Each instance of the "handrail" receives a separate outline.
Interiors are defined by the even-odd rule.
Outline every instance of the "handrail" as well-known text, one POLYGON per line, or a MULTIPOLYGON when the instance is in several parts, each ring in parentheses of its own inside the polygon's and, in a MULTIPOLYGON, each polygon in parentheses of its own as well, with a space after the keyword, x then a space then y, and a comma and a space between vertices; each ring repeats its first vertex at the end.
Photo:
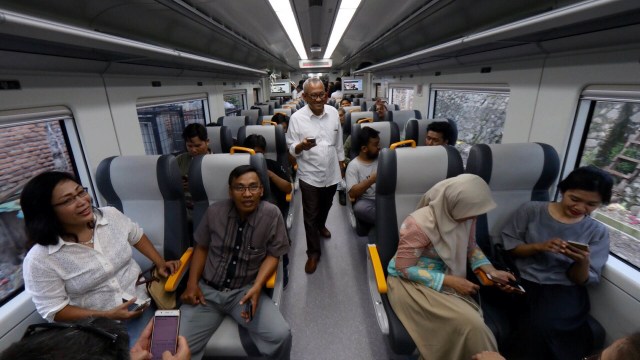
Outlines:
POLYGON ((387 285, 384 274, 379 255, 377 250, 377 246, 374 244, 368 244, 368 249, 371 260, 371 262, 377 285, 378 291, 381 294, 387 294, 387 285))
POLYGON ((271 125, 275 126, 279 125, 277 123, 269 120, 263 120, 262 123, 263 126, 271 125))
POLYGON ((230 150, 230 154, 234 154, 236 151, 250 153, 248 154, 255 155, 255 150, 252 150, 254 149, 238 146, 232 146, 230 150))
POLYGON ((373 118, 360 118, 362 119, 358 119, 356 123, 359 124, 367 122, 369 122, 369 123, 373 122, 373 118))
POLYGON ((410 145, 410 147, 415 148, 416 146, 416 142, 413 140, 405 140, 403 141, 402 141, 391 144, 390 148, 391 150, 395 150, 396 147, 401 147, 405 145, 410 145))

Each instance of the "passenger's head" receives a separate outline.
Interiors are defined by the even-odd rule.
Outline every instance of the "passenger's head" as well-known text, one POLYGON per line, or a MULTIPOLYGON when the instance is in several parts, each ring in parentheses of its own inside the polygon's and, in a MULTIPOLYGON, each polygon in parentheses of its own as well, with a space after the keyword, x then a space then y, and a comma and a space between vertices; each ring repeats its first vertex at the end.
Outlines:
POLYGON ((342 107, 341 106, 338 110, 339 118, 341 125, 344 125, 345 120, 346 116, 346 112, 344 108, 342 107))
POLYGON ((640 359, 640 332, 636 332, 636 333, 618 340, 613 343, 608 347, 604 349, 597 359, 604 360, 619 360, 640 359))
POLYGON ((237 167, 230 173, 228 182, 229 186, 229 193, 230 197, 233 201, 240 218, 244 219, 256 210, 259 205, 263 192, 263 186, 256 170, 253 166, 247 165, 242 165, 237 167))
POLYGON ((462 174, 455 177, 444 180, 433 186, 425 195, 419 204, 433 207, 438 211, 443 212, 449 221, 462 222, 483 214, 493 209, 496 205, 492 198, 491 191, 485 181, 477 175, 469 174, 462 174))
POLYGON ((429 146, 446 145, 451 145, 452 128, 448 121, 439 121, 430 123, 427 127, 425 141, 425 145, 429 146))
POLYGON ((248 136, 247 136, 244 141, 242 145, 244 147, 252 149, 257 153, 264 153, 267 147, 266 140, 263 135, 257 134, 252 134, 248 136))
POLYGON ((186 126, 182 134, 182 138, 184 139, 188 153, 192 156, 204 155, 208 153, 208 147, 209 143, 208 136, 206 128, 202 125, 197 123, 193 123, 186 126))
POLYGON ((324 111, 324 105, 327 99, 327 96, 323 82, 317 78, 310 78, 305 81, 303 88, 304 88, 303 97, 307 103, 311 111, 316 115, 321 115, 324 111))
POLYGON ((130 358, 129 337, 125 327, 116 321, 104 318, 96 318, 67 323, 50 323, 38 324, 30 326, 22 340, 13 344, 0 355, 0 360, 47 360, 54 359, 77 360, 118 360, 130 358))
POLYGON ((358 141, 360 145, 360 154, 371 160, 377 158, 380 150, 380 140, 378 131, 370 127, 366 126, 361 128, 361 130, 358 135, 358 141))
POLYGON ((340 107, 351 106, 351 103, 349 99, 345 98, 343 98, 340 102, 340 107))
POLYGON ((382 101, 377 101, 375 105, 375 112, 377 113, 378 119, 383 119, 386 117, 387 111, 387 105, 382 101))
POLYGON ((271 121, 272 121, 282 126, 284 132, 287 132, 289 120, 288 116, 282 113, 277 113, 272 116, 271 121))
POLYGON ((594 166, 587 166, 578 168, 573 171, 563 180, 557 185, 562 195, 562 199, 560 203, 565 211, 567 216, 572 217, 581 217, 589 214, 603 204, 608 204, 611 199, 613 183, 612 177, 604 171, 594 166))
POLYGON ((73 230, 86 226, 92 227, 94 218, 90 194, 75 179, 72 174, 56 171, 49 171, 40 174, 31 179, 22 190, 20 202, 23 211, 26 231, 30 247, 36 243, 44 246, 58 244, 58 237, 73 234, 73 230))

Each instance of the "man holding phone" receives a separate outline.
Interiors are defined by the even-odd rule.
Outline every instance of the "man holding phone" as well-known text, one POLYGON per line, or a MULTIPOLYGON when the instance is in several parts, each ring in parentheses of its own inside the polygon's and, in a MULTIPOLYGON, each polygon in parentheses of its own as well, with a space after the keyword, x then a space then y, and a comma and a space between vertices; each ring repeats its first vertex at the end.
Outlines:
POLYGON ((326 105, 327 95, 322 81, 317 78, 310 78, 304 82, 304 87, 303 97, 307 105, 294 113, 291 117, 286 137, 287 146, 291 155, 295 156, 298 166, 297 175, 302 196, 303 215, 307 245, 307 254, 308 258, 304 271, 309 274, 314 273, 321 255, 320 236, 330 239, 331 235, 325 224, 336 190, 338 182, 342 179, 341 171, 344 167, 344 154, 342 138, 342 131, 337 110, 330 105, 326 105))
POLYGON ((229 176, 229 200, 216 202, 208 208, 194 234, 195 246, 187 287, 181 297, 183 303, 181 307, 180 334, 186 337, 193 352, 193 359, 199 359, 203 356, 206 344, 226 315, 233 317, 239 324, 247 329, 261 354, 272 359, 289 359, 291 346, 291 332, 288 324, 273 302, 262 290, 265 284, 278 265, 278 258, 289 251, 289 242, 284 221, 277 206, 262 200, 263 188, 256 169, 247 164, 234 169, 229 176))

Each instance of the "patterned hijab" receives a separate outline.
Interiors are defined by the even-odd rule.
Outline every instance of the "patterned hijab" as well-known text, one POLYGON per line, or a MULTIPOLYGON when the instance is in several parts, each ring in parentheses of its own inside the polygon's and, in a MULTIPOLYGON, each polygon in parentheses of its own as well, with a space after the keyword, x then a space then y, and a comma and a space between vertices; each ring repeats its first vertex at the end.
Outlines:
POLYGON ((481 215, 493 209, 496 205, 491 196, 491 192, 487 184, 480 177, 470 174, 463 174, 458 176, 441 181, 435 185, 423 195, 416 210, 411 215, 416 221, 434 245, 436 251, 449 269, 451 275, 466 277, 467 248, 473 221, 455 221, 462 219, 481 215))

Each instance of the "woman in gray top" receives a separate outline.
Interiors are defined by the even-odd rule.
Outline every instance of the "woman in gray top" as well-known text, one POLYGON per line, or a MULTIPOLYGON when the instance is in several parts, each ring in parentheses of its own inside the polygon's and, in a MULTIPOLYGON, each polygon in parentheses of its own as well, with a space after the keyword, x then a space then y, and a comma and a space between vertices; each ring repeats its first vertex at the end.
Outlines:
POLYGON ((577 168, 557 185, 563 197, 559 202, 529 202, 520 207, 502 232, 502 237, 505 247, 514 258, 526 292, 524 300, 519 311, 523 317, 519 323, 526 327, 525 341, 529 343, 526 350, 533 359, 560 359, 564 360, 579 359, 588 354, 593 343, 591 331, 587 323, 590 305, 585 285, 597 283, 609 252, 609 238, 607 228, 590 217, 591 212, 610 201, 613 181, 610 175, 594 166, 577 168))

